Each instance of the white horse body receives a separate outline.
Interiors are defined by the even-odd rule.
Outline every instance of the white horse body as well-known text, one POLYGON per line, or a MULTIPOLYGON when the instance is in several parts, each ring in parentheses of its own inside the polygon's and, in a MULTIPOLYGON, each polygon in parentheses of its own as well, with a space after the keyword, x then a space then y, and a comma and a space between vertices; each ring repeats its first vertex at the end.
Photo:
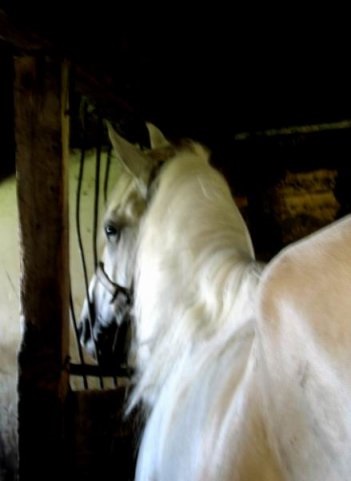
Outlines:
MULTIPOLYGON (((105 219, 106 245, 104 256, 106 272, 113 281, 119 283, 134 281, 135 350, 137 372, 135 388, 130 401, 130 408, 141 400, 147 411, 146 424, 139 449, 136 474, 136 481, 346 481, 350 478, 351 405, 350 380, 351 352, 351 301, 346 290, 351 280, 351 248, 344 249, 344 242, 351 240, 350 219, 284 251, 262 271, 263 266, 255 260, 250 236, 223 177, 209 165, 207 151, 195 143, 188 143, 179 147, 169 147, 158 131, 159 150, 142 153, 122 139, 110 127, 110 136, 116 152, 129 173, 127 195, 113 197, 105 219), (123 261, 123 247, 128 242, 128 253, 136 265, 123 261), (330 294, 330 285, 337 286, 341 296, 339 302, 337 292, 330 294), (330 239, 337 239, 336 245, 328 247, 330 239), (165 163, 158 165, 163 154, 165 163)), ((95 278, 91 282, 98 322, 105 322, 104 313, 108 298, 95 278)), ((118 301, 108 306, 118 308, 118 301)))
POLYGON ((351 216, 347 217, 288 247, 273 260, 266 270, 260 288, 257 317, 261 336, 261 362, 266 372, 265 400, 270 413, 267 419, 280 461, 286 472, 286 479, 306 481, 319 480, 337 481, 350 479, 351 467, 351 303, 350 289, 351 283, 351 216))

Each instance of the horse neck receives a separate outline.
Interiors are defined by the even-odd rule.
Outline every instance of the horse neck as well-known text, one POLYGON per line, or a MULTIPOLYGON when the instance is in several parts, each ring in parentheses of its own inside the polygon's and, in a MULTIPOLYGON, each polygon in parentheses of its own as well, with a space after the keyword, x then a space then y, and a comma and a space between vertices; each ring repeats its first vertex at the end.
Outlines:
POLYGON ((221 175, 204 162, 188 157, 171 162, 162 174, 158 188, 141 228, 137 267, 136 298, 137 340, 139 344, 139 366, 142 372, 147 372, 150 384, 160 385, 172 370, 172 364, 180 352, 219 336, 231 336, 253 317, 253 296, 258 280, 258 267, 254 260, 252 245, 246 226, 233 200, 228 187, 221 175))

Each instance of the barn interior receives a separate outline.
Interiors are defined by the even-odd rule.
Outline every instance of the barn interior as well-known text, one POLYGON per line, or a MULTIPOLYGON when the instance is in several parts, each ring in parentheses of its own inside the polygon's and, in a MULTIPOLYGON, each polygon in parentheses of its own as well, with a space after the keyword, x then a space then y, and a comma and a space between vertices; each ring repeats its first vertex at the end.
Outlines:
MULTIPOLYGON (((192 12, 174 8, 168 12, 147 6, 123 5, 118 5, 115 12, 108 2, 82 7, 63 2, 45 7, 34 2, 2 2, 5 15, 2 20, 3 38, 11 34, 5 18, 10 19, 13 29, 17 29, 16 49, 37 50, 41 44, 50 53, 69 58, 72 63, 71 142, 77 146, 80 140, 78 115, 81 96, 86 96, 97 115, 115 120, 121 132, 129 139, 141 143, 146 143, 145 120, 155 123, 170 137, 190 137, 201 141, 213 151, 213 163, 223 171, 238 196, 248 198, 248 218, 258 255, 270 257, 285 244, 307 234, 324 223, 320 216, 325 215, 329 223, 332 217, 344 215, 350 209, 347 188, 349 176, 348 157, 350 149, 349 123, 351 108, 349 92, 350 75, 345 58, 347 44, 340 15, 336 19, 328 18, 328 25, 335 25, 339 35, 332 37, 325 33, 323 11, 316 22, 293 11, 274 19, 268 11, 214 11, 210 8, 192 12), (271 198, 282 197, 281 189, 291 192, 300 182, 306 194, 311 187, 311 178, 294 180, 294 172, 315 172, 320 169, 337 170, 339 175, 331 172, 315 183, 316 196, 331 184, 340 208, 326 204, 312 214, 303 210, 303 201, 313 208, 306 196, 297 204, 278 206, 271 198), (293 174, 286 180, 287 171, 293 174)), ((1 122, 3 150, 9 152, 1 168, 3 172, 13 164, 11 130, 8 120, 11 109, 11 80, 6 73, 2 79, 3 112, 1 122)), ((2 43, 2 71, 8 73, 12 46, 2 43)))
MULTIPOLYGON (((4 179, 15 172, 16 160, 14 80, 16 75, 14 58, 29 57, 69 61, 70 115, 70 148, 82 148, 81 107, 88 104, 88 115, 84 126, 85 146, 94 147, 98 136, 105 149, 109 146, 106 134, 101 127, 101 119, 110 119, 125 138, 147 146, 145 121, 153 122, 170 138, 189 137, 202 142, 211 149, 213 163, 226 177, 247 221, 258 256, 264 260, 270 259, 282 248, 350 212, 351 202, 349 187, 351 176, 351 124, 350 73, 346 59, 347 31, 343 27, 340 16, 334 21, 328 12, 328 22, 308 16, 302 11, 282 13, 261 11, 259 7, 245 12, 233 7, 226 12, 204 7, 194 12, 169 5, 153 9, 148 5, 113 5, 103 0, 98 4, 72 5, 66 1, 48 3, 12 1, 0 1, 0 145, 1 151, 0 178, 4 179), (335 37, 329 33, 331 25, 339 32, 335 37)), ((100 398, 95 394, 84 403, 80 397, 74 398, 71 411, 82 417, 97 414, 100 398)), ((98 471, 84 452, 75 478, 93 479, 98 471)), ((128 458, 125 443, 130 440, 124 435, 108 447, 110 465, 115 452, 119 450, 119 459, 128 458)), ((74 442, 80 442, 88 428, 73 418, 74 442)), ((100 433, 85 449, 90 453, 97 448, 100 433)), ((131 472, 127 470, 119 479, 127 479, 131 472)), ((28 469, 28 478, 36 471, 28 469)))

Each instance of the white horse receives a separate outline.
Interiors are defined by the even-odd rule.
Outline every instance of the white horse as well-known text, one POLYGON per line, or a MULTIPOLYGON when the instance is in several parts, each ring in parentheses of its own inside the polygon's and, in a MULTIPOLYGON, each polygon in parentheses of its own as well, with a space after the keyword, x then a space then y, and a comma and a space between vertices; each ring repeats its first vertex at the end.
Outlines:
MULTIPOLYGON (((146 422, 139 447, 136 471, 136 481, 349 481, 351 472, 351 222, 348 218, 286 249, 265 267, 256 261, 249 233, 224 178, 209 164, 209 153, 203 146, 191 141, 171 145, 155 127, 149 126, 152 150, 142 152, 122 138, 109 126, 110 139, 126 171, 120 178, 107 210, 104 223, 103 282, 100 273, 92 278, 90 289, 96 312, 95 322, 106 326, 125 305, 114 293, 119 286, 133 291, 134 339, 130 355, 136 366, 135 384, 128 409, 141 402, 146 412, 146 422)), ((83 333, 87 315, 85 305, 81 319, 83 333)), ((89 346, 89 339, 85 334, 84 343, 89 346)))

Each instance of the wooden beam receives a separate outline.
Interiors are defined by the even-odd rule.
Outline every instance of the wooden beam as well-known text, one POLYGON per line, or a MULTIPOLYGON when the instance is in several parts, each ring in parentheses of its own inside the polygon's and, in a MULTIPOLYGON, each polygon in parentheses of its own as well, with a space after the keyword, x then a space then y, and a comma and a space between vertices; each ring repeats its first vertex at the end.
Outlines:
MULTIPOLYGON (((121 96, 115 86, 108 65, 97 64, 83 59, 86 57, 75 44, 68 44, 61 30, 57 30, 56 22, 49 30, 55 33, 51 37, 43 33, 42 18, 40 23, 42 28, 37 27, 31 15, 27 24, 24 20, 24 12, 19 16, 9 14, 0 8, 0 40, 4 41, 10 48, 29 55, 35 55, 44 51, 49 55, 59 55, 70 59, 73 68, 74 88, 81 94, 86 96, 99 108, 100 114, 112 119, 126 118, 132 122, 138 114, 134 106, 121 96)), ((50 17, 46 20, 49 23, 53 21, 50 17)))
POLYGON ((22 25, 14 18, 10 16, 2 9, 0 9, 0 39, 16 48, 20 49, 22 51, 39 51, 44 49, 53 48, 53 47, 50 41, 29 28, 25 28, 23 24, 22 25))
POLYGON ((67 178, 68 158, 68 118, 67 114, 68 84, 68 65, 39 54, 35 56, 24 56, 15 58, 15 98, 16 156, 21 258, 21 319, 23 330, 23 338, 18 358, 19 374, 18 390, 19 396, 19 474, 21 480, 64 480, 66 465, 64 416, 66 396, 68 389, 68 375, 65 367, 68 358, 69 292, 68 219, 68 182, 67 178))
POLYGON ((13 102, 13 61, 11 52, 8 47, 0 43, 0 106, 1 104, 0 113, 0 149, 1 153, 0 166, 0 179, 6 175, 13 174, 14 170, 14 132, 13 125, 14 121, 13 102))

